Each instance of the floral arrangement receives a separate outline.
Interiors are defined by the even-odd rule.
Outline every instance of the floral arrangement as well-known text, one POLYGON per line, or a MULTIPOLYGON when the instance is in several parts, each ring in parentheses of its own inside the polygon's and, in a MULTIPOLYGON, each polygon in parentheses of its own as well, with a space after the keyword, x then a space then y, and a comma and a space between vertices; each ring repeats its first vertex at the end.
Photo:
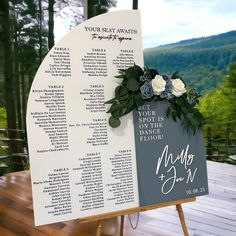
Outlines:
POLYGON ((203 123, 204 118, 195 105, 199 103, 198 99, 201 95, 194 89, 189 89, 188 91, 184 82, 177 72, 173 74, 170 78, 165 75, 160 75, 156 70, 145 67, 144 69, 136 65, 133 66, 126 69, 119 70, 119 75, 114 77, 121 79, 120 85, 115 88, 115 97, 105 103, 111 105, 107 113, 111 113, 111 117, 109 119, 109 125, 114 128, 118 127, 121 123, 120 118, 135 109, 143 105, 147 101, 155 101, 166 100, 168 103, 168 107, 166 111, 166 116, 171 117, 174 121, 181 120, 181 126, 188 131, 192 130, 193 135, 196 131, 203 123))

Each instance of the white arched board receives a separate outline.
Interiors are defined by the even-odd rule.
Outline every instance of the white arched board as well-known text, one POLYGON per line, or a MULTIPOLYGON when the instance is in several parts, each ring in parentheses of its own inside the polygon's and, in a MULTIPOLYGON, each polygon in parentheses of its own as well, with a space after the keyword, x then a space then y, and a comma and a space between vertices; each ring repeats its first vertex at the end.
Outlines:
POLYGON ((121 11, 104 14, 93 18, 79 25, 52 48, 42 63, 34 79, 28 101, 27 116, 27 129, 31 171, 35 224, 39 225, 68 220, 135 207, 139 206, 135 153, 135 141, 133 127, 133 118, 131 114, 123 118, 121 127, 115 130, 109 127, 108 122, 109 114, 106 113, 107 108, 103 103, 114 96, 114 88, 118 85, 114 76, 118 74, 118 69, 123 69, 132 66, 134 62, 139 65, 143 66, 143 54, 139 11, 121 11))

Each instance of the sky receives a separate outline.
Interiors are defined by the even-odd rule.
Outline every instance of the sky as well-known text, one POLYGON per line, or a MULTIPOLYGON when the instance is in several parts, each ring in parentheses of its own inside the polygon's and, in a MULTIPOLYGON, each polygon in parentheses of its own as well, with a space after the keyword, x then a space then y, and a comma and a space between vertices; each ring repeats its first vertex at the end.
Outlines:
MULTIPOLYGON (((236 0, 139 0, 139 9, 141 13, 142 30, 143 38, 143 47, 148 48, 171 43, 177 42, 182 40, 206 36, 213 35, 233 30, 236 30, 236 0)), ((132 0, 118 0, 116 8, 109 11, 120 10, 125 10, 132 9, 132 0)))

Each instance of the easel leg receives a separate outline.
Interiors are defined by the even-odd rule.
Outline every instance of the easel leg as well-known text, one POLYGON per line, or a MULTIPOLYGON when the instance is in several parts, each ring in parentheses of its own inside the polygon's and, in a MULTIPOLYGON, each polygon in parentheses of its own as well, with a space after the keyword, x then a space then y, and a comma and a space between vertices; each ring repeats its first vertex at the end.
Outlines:
POLYGON ((96 232, 96 236, 101 236, 102 220, 98 220, 96 232))
POLYGON ((124 226, 124 215, 121 216, 120 229, 120 236, 123 236, 124 226))
POLYGON ((176 210, 177 209, 180 220, 184 234, 184 236, 189 236, 187 229, 186 223, 185 222, 184 215, 181 204, 177 204, 176 206, 176 210))

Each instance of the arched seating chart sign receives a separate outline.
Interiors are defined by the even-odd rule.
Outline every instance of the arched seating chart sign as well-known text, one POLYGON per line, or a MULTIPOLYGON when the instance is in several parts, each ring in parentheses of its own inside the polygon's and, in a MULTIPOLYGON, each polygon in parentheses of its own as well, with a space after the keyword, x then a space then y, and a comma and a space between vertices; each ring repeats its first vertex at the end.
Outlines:
POLYGON ((62 221, 75 219, 128 209, 144 205, 206 194, 208 191, 207 186, 206 167, 203 140, 200 133, 190 136, 182 131, 178 123, 173 123, 164 116, 165 103, 151 104, 146 104, 137 111, 122 118, 122 125, 115 129, 110 127, 108 123, 109 116, 106 112, 108 108, 104 103, 114 96, 114 89, 120 81, 113 76, 118 75, 118 70, 127 68, 135 64, 143 66, 143 53, 139 11, 117 11, 95 17, 79 25, 54 46, 43 61, 34 79, 28 101, 27 116, 27 128, 33 197, 35 224, 40 225, 62 221))

